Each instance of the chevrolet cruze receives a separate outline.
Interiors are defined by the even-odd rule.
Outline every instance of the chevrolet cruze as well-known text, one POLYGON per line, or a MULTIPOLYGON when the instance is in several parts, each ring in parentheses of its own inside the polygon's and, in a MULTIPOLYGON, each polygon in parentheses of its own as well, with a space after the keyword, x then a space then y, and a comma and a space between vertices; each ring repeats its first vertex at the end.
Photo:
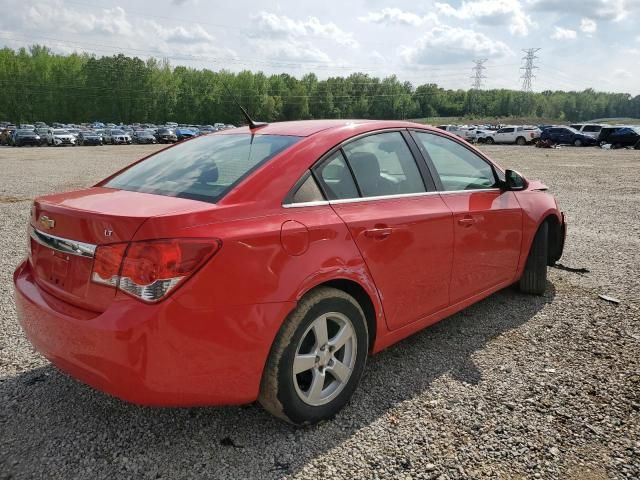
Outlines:
POLYGON ((367 357, 513 283, 527 293, 544 293, 547 268, 562 256, 566 229, 564 216, 544 185, 502 168, 466 142, 443 131, 407 122, 330 120, 280 123, 227 130, 190 140, 144 158, 88 189, 39 197, 33 204, 29 228, 30 246, 28 257, 14 272, 15 296, 19 320, 31 343, 56 366, 97 389, 138 404, 179 406, 241 404, 258 401, 270 412, 294 424, 315 422, 333 416, 350 399, 363 373, 367 357))

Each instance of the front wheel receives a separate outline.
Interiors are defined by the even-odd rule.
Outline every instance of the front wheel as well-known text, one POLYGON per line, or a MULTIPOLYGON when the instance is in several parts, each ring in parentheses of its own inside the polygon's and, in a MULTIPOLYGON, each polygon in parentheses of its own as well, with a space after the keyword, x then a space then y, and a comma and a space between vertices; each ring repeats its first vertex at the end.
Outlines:
POLYGON ((526 145, 526 139, 523 137, 518 137, 516 140, 516 144, 519 146, 523 146, 526 145))
POLYGON ((493 145, 495 142, 495 140, 493 138, 489 137, 485 140, 485 143, 489 145, 493 145))
POLYGON ((575 139, 574 144, 574 146, 579 147, 580 147, 584 144, 583 143, 581 139, 575 139))
POLYGON ((273 345, 263 376, 259 401, 267 411, 293 424, 309 424, 333 417, 349 401, 359 382, 364 369, 368 352, 368 330, 363 310, 354 298, 342 291, 333 288, 321 287, 305 296, 284 323, 273 345))
POLYGON ((544 222, 539 228, 533 240, 529 253, 523 274, 519 282, 519 287, 520 291, 531 294, 542 295, 546 291, 548 256, 548 223, 544 222))

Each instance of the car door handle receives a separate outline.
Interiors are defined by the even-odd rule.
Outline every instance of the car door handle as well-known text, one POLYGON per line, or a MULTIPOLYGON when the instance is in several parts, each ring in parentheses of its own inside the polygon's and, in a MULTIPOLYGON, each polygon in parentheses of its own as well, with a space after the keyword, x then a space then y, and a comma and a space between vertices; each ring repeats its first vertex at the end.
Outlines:
POLYGON ((391 227, 376 227, 374 228, 365 230, 364 235, 369 238, 382 239, 386 238, 392 234, 393 230, 391 227))
POLYGON ((469 227, 476 223, 476 221, 473 217, 469 216, 466 216, 458 220, 458 222, 461 226, 465 227, 469 227))

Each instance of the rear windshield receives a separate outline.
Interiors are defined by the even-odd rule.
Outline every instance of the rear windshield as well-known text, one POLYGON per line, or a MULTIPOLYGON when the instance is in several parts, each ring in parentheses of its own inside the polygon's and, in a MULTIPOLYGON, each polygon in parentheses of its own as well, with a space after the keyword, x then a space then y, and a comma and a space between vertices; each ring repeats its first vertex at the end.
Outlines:
POLYGON ((111 179, 103 186, 111 188, 185 198, 215 203, 248 174, 263 163, 300 140, 300 137, 287 136, 240 134, 238 135, 216 135, 197 138, 160 152, 135 165, 111 179))

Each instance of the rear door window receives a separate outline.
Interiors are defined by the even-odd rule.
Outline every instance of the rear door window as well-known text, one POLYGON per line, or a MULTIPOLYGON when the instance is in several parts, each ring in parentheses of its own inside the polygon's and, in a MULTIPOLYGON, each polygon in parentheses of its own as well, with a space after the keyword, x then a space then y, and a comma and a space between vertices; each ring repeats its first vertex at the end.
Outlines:
POLYGON ((343 149, 355 178, 360 191, 363 197, 386 196, 390 195, 418 193, 426 191, 423 180, 415 160, 405 140, 400 132, 385 132, 371 135, 346 144, 343 149))
POLYGON ((271 158, 299 141, 300 137, 290 136, 238 134, 216 135, 201 137, 160 152, 136 164, 109 180, 102 186, 110 188, 185 198, 215 203, 252 171, 271 158))

